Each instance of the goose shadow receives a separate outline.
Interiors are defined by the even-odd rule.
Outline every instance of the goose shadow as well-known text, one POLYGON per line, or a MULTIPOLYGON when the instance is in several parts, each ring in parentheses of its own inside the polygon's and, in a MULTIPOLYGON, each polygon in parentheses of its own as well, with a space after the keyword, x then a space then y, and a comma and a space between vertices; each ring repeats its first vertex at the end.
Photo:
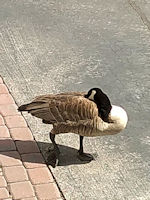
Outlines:
MULTIPOLYGON (((52 155, 53 157, 53 152, 54 152, 53 148, 52 143, 38 141, 24 140, 17 140, 15 141, 15 145, 13 144, 12 146, 12 140, 8 138, 9 139, 5 139, 1 140, 0 141, 0 165, 3 165, 3 161, 1 161, 2 158, 3 160, 3 156, 12 157, 12 158, 20 160, 27 163, 37 163, 42 164, 44 163, 53 167, 55 166, 51 165, 49 161, 54 158, 51 158, 52 155), (41 160, 39 153, 39 149, 43 156, 45 161, 44 162, 42 158, 41 160), (19 153, 19 154, 16 152, 17 150, 19 153), (20 157, 19 155, 20 153, 20 157)), ((60 150, 59 162, 58 166, 77 165, 86 164, 84 163, 88 163, 91 161, 83 161, 79 160, 77 156, 78 154, 78 150, 72 147, 67 146, 63 145, 58 145, 58 146, 60 150)), ((94 157, 96 156, 97 158, 97 155, 93 155, 94 157)))
MULTIPOLYGON (((78 149, 76 149, 72 147, 67 146, 59 144, 58 143, 58 147, 60 151, 59 160, 59 164, 57 165, 62 166, 75 165, 79 165, 84 164, 91 162, 89 161, 83 161, 79 160, 78 155, 78 149)), ((53 156, 53 147, 52 143, 38 142, 37 142, 40 149, 44 157, 47 162, 47 164, 50 164, 50 162, 53 156)), ((93 154, 93 157, 97 157, 97 155, 95 154, 93 154)))

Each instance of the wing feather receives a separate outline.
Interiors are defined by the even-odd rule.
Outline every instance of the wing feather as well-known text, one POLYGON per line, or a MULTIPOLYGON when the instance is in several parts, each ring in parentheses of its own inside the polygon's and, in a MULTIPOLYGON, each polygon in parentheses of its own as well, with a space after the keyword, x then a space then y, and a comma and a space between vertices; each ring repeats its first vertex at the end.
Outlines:
POLYGON ((68 119, 71 122, 77 122, 86 120, 90 120, 98 116, 98 111, 97 107, 95 103, 87 99, 83 96, 86 93, 61 93, 63 94, 51 95, 44 95, 36 97, 31 103, 22 106, 21 111, 28 111, 32 115, 42 119, 47 123, 56 123, 63 122, 67 123, 68 119))

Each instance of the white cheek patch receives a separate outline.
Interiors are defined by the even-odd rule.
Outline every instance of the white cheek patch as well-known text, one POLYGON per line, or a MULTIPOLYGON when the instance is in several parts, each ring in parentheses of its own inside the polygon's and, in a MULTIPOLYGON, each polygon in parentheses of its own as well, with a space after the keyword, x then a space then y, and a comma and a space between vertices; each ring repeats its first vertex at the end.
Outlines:
POLYGON ((88 99, 93 100, 94 100, 94 95, 95 97, 96 91, 94 90, 92 90, 91 94, 88 98, 88 99))

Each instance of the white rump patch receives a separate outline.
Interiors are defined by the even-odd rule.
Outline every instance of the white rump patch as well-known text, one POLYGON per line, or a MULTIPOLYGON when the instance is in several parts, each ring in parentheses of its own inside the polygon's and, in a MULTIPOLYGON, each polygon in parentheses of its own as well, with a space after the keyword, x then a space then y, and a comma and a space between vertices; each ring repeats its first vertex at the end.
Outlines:
POLYGON ((94 95, 95 97, 96 91, 94 90, 92 90, 91 94, 88 98, 88 99, 93 100, 94 100, 94 95))

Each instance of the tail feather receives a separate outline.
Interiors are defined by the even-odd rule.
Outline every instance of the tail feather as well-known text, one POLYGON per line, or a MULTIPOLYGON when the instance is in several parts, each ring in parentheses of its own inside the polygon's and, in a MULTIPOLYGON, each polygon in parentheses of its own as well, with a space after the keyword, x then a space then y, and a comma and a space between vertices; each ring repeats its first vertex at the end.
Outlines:
POLYGON ((28 111, 27 108, 29 104, 25 104, 23 105, 22 105, 18 107, 18 111, 28 111))
POLYGON ((52 113, 51 113, 49 105, 49 102, 38 101, 36 102, 32 102, 28 104, 21 105, 18 109, 20 111, 25 111, 38 118, 41 118, 42 119, 44 123, 46 123, 50 124, 56 122, 56 120, 52 113))
POLYGON ((48 104, 44 102, 30 102, 32 103, 22 105, 17 109, 20 111, 26 111, 30 112, 34 110, 43 109, 48 107, 48 104))

